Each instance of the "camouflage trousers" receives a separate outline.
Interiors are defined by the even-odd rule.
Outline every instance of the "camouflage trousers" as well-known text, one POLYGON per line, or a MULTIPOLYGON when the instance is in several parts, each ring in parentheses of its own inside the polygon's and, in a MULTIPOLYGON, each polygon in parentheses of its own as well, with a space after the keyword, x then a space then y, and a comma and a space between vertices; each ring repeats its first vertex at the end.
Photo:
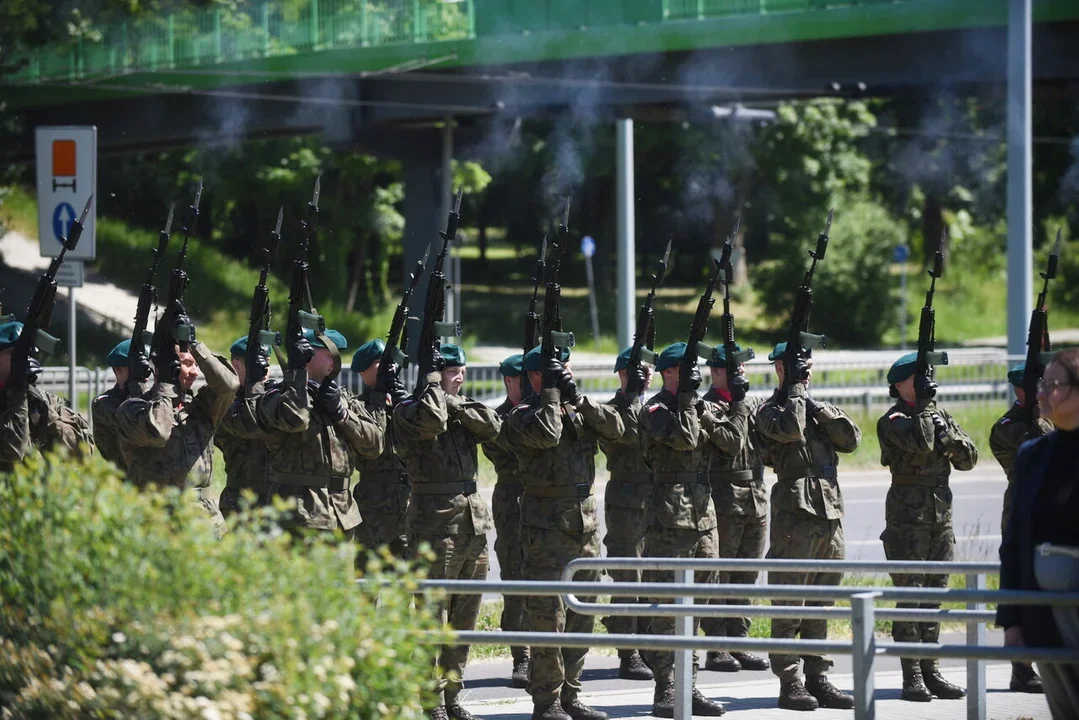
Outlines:
MULTIPOLYGON (((629 507, 618 507, 606 502, 604 511, 607 531, 603 541, 607 557, 625 557, 638 558, 644 555, 648 510, 629 507)), ((609 634, 637 634, 639 626, 646 624, 641 618, 629 616, 611 616, 601 619, 609 634)), ((607 570, 609 574, 615 582, 641 582, 642 574, 640 570, 607 570)), ((612 597, 611 602, 618 603, 635 603, 640 600, 635 597, 612 597)), ((631 653, 632 650, 619 649, 619 655, 631 653)))
MULTIPOLYGON (((743 515, 720 515, 718 519, 719 558, 741 558, 758 559, 763 556, 766 544, 767 516, 754 517, 743 515)), ((707 636, 718 637, 748 637, 751 622, 748 617, 732 618, 703 618, 700 625, 707 636)), ((739 572, 719 572, 718 582, 722 584, 756 584, 759 572, 754 571, 743 571, 739 572)), ((710 604, 743 605, 750 605, 749 599, 715 599, 710 604)))
POLYGON ((353 495, 362 517, 361 523, 357 528, 356 541, 367 550, 373 550, 387 545, 393 556, 402 558, 408 555, 408 539, 405 520, 410 488, 406 482, 364 481, 361 474, 361 480, 353 489, 353 495))
MULTIPOLYGON (((651 525, 648 529, 646 539, 646 557, 668 558, 718 558, 718 536, 715 528, 705 531, 699 531, 695 529, 670 528, 651 525)), ((670 651, 647 651, 645 656, 654 673, 657 685, 671 680, 674 670, 674 653, 670 651)), ((647 630, 649 634, 659 634, 674 635, 675 621, 674 617, 654 617, 649 619, 647 630)), ((644 582, 661 582, 670 583, 674 581, 674 571, 646 571, 644 575, 644 582)), ((697 573, 694 578, 695 583, 716 583, 719 573, 697 573)), ((693 676, 697 674, 697 653, 693 652, 693 676)), ((694 617, 694 635, 696 635, 701 622, 694 617)), ((654 602, 669 603, 670 599, 656 598, 654 602)))
MULTIPOLYGON (((519 501, 523 486, 517 483, 498 481, 493 489, 491 507, 496 534, 494 548, 498 559, 501 579, 507 581, 523 579, 524 555, 521 540, 521 513, 519 501)), ((528 631, 528 620, 525 596, 506 594, 500 621, 500 628, 507 632, 528 631)), ((527 648, 511 646, 511 653, 515 662, 522 660, 527 654, 527 648)))
MULTIPOLYGON (((950 561, 955 559, 955 540, 951 523, 916 524, 908 523, 889 523, 880 537, 888 560, 950 561)), ((920 623, 895 621, 892 626, 892 638, 898 642, 914 642, 935 643, 939 641, 940 626, 939 622, 920 623)), ((948 575, 918 574, 891 574, 893 584, 898 587, 947 588, 948 575)), ((898 602, 896 608, 910 608, 939 609, 940 603, 898 602)))
MULTIPOLYGON (((486 580, 490 563, 486 535, 461 534, 438 536, 411 534, 408 539, 408 547, 416 553, 422 544, 429 544, 436 557, 429 567, 428 574, 429 579, 486 580)), ((436 661, 436 692, 443 695, 446 703, 452 703, 463 688, 463 673, 468 660, 469 645, 441 646, 436 661)), ((442 622, 457 630, 475 630, 482 597, 478 595, 449 595, 437 608, 437 616, 442 622)))
MULTIPOLYGON (((844 558, 844 537, 841 519, 830 520, 802 511, 790 511, 772 506, 769 558, 784 559, 836 560, 844 558)), ((804 662, 805 673, 810 676, 826 674, 834 664, 829 656, 816 655, 770 654, 772 670, 785 684, 800 679, 800 660, 804 662)), ((827 620, 775 618, 771 622, 771 637, 785 639, 827 639, 827 620)), ((770 572, 767 579, 770 584, 826 585, 839 585, 842 579, 842 572, 798 572, 782 573, 770 572)), ((833 606, 833 601, 774 600, 772 605, 815 606, 833 606)))
MULTIPOLYGON (((577 533, 522 525, 521 535, 524 552, 524 577, 528 580, 560 580, 562 571, 571 560, 581 557, 599 557, 599 533, 577 533)), ((572 701, 581 691, 581 675, 587 650, 579 648, 545 648, 533 647, 531 651, 531 666, 528 689, 536 707, 546 706, 558 699, 572 701)), ((536 632, 592 633, 594 624, 593 616, 579 614, 567 609, 562 598, 557 596, 528 596, 526 600, 530 630, 536 632)), ((589 582, 600 581, 600 572, 581 572, 574 576, 576 580, 589 582)), ((595 598, 580 598, 590 603, 595 598)))

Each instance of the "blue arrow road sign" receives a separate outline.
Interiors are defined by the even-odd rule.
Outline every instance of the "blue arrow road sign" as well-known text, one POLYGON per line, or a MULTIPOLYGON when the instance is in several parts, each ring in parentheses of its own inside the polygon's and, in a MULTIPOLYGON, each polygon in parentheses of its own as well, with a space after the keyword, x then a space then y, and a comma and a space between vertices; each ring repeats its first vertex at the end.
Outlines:
POLYGON ((906 262, 910 255, 909 245, 901 244, 894 247, 893 252, 893 262, 898 263, 906 262))
POLYGON ((596 248, 594 239, 590 236, 586 235, 581 239, 581 253, 587 258, 593 257, 596 248))
POLYGON ((67 237, 72 225, 76 219, 76 213, 74 207, 70 204, 66 202, 61 202, 56 207, 52 216, 53 232, 56 240, 62 242, 67 237))

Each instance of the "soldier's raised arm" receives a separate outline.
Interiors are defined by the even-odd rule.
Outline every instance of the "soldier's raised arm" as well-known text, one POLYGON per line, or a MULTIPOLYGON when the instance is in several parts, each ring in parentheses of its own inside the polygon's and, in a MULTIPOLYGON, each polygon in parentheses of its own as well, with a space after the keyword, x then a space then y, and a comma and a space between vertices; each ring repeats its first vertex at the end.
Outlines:
POLYGON ((789 389, 788 397, 784 400, 778 393, 758 410, 757 427, 760 434, 768 440, 782 444, 804 442, 803 434, 806 422, 806 387, 801 384, 796 384, 789 389))
POLYGON ((683 392, 677 394, 675 411, 670 409, 656 397, 641 409, 639 417, 639 431, 642 437, 650 441, 670 447, 676 450, 686 451, 695 449, 700 439, 701 427, 697 407, 698 399, 695 393, 683 392))
POLYGON ((8 386, 4 388, 5 402, 4 410, 0 415, 0 459, 12 463, 20 462, 29 453, 32 446, 29 424, 29 414, 26 388, 8 386))
POLYGON ((955 469, 961 471, 969 471, 976 465, 978 458, 978 450, 974 442, 969 436, 945 409, 940 409, 939 413, 943 417, 945 428, 942 441, 950 462, 955 469))
POLYGON ((441 372, 429 372, 424 379, 425 386, 417 398, 411 397, 398 404, 393 413, 393 423, 394 449, 401 453, 401 447, 434 439, 446 431, 448 426, 449 412, 445 393, 441 386, 441 372))
POLYGON ((150 391, 144 396, 130 397, 119 406, 116 413, 116 425, 118 435, 133 446, 162 448, 167 444, 174 427, 174 401, 179 397, 175 386, 170 382, 155 382, 150 391))
POLYGON ((263 427, 285 433, 301 433, 307 429, 311 420, 311 403, 308 390, 308 370, 304 367, 286 369, 282 383, 256 399, 256 412, 257 422, 263 427))
POLYGON ((373 395, 370 402, 364 403, 359 397, 351 396, 347 404, 348 412, 345 418, 333 425, 335 430, 352 450, 362 457, 372 459, 377 458, 384 452, 386 445, 387 412, 385 395, 373 395))
POLYGON ((542 389, 540 393, 523 402, 513 409, 502 426, 503 440, 499 440, 506 447, 525 447, 533 449, 544 449, 556 447, 561 437, 563 427, 560 400, 560 391, 555 387, 542 389))
POLYGON ((459 421, 463 427, 476 437, 479 442, 489 442, 497 438, 501 427, 501 422, 495 410, 482 403, 463 396, 452 396, 446 395, 446 399, 449 410, 450 418, 459 421))
POLYGON ((201 342, 196 341, 191 344, 191 352, 206 381, 205 385, 199 390, 192 402, 192 412, 202 413, 215 428, 225 417, 240 386, 238 376, 228 359, 215 354, 201 342))
POLYGON ((829 403, 816 403, 817 406, 813 415, 818 426, 832 443, 837 451, 843 453, 854 452, 860 443, 861 437, 861 431, 857 424, 844 412, 836 406, 829 403))
POLYGON ((881 465, 889 465, 891 456, 898 454, 926 455, 934 451, 935 443, 935 434, 932 419, 931 403, 924 403, 920 411, 913 416, 894 410, 880 417, 877 423, 877 432, 881 450, 881 465))
POLYGON ((715 412, 719 407, 705 402, 707 420, 702 416, 702 425, 712 445, 725 457, 732 458, 738 455, 745 446, 748 440, 749 407, 745 401, 731 402, 726 413, 715 412))

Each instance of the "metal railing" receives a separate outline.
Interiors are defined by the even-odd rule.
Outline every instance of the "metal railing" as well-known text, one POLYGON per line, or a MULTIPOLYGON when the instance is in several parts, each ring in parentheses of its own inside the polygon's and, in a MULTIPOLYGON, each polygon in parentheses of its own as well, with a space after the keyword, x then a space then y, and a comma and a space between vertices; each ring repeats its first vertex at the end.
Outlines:
POLYGON ((1000 573, 998 564, 963 562, 875 562, 730 559, 584 558, 571 561, 558 582, 514 581, 426 580, 419 586, 452 594, 482 594, 562 596, 570 609, 585 615, 667 616, 676 618, 675 635, 457 631, 454 636, 459 643, 583 648, 608 647, 675 651, 675 718, 691 718, 692 654, 694 650, 750 651, 776 653, 848 654, 852 655, 856 720, 875 718, 874 663, 876 657, 950 658, 967 660, 967 718, 973 720, 986 718, 986 660, 1079 663, 1079 651, 1072 649, 986 646, 986 626, 996 616, 984 608, 989 604, 1079 607, 1079 592, 986 591, 985 575, 1000 573), (965 589, 945 589, 879 586, 843 586, 695 584, 695 571, 747 571, 792 572, 824 569, 841 572, 908 574, 965 574, 965 589), (693 617, 747 617, 849 619, 852 624, 852 641, 701 637, 693 636, 693 617), (967 645, 891 642, 878 642, 874 630, 876 620, 959 621, 967 624, 967 645), (578 571, 604 569, 673 570, 674 583, 579 582, 571 580, 578 571), (694 604, 693 599, 720 600, 730 597, 846 601, 851 607, 837 607, 694 604), (580 601, 578 595, 674 598, 676 603, 604 603, 580 601), (878 600, 967 604, 967 609, 875 608, 878 600))

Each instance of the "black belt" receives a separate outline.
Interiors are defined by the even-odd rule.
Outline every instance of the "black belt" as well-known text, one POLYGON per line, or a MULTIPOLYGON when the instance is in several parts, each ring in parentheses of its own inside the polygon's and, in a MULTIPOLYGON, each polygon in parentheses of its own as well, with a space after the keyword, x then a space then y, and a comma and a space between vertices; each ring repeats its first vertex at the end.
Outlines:
POLYGON ((751 486, 754 480, 754 472, 751 470, 742 470, 739 471, 711 472, 709 478, 713 484, 728 484, 743 487, 747 487, 751 486))
POLYGON ((709 481, 707 472, 658 472, 653 475, 655 484, 684 484, 693 483, 708 484, 709 481))
POLYGON ((525 486, 523 490, 523 495, 538 498, 576 498, 583 499, 592 495, 593 487, 593 483, 580 483, 575 485, 561 486, 525 486))
POLYGON ((781 481, 787 481, 805 478, 811 478, 828 479, 833 480, 837 479, 837 467, 829 466, 790 468, 776 471, 777 478, 781 481))
POLYGON ((948 487, 949 475, 931 475, 909 474, 892 474, 892 485, 899 485, 918 486, 933 487, 948 487))
POLYGON ((653 473, 646 471, 628 471, 624 472, 612 472, 610 482, 621 482, 632 483, 651 484, 653 477, 653 473))
POLYGON ((349 489, 349 478, 342 476, 321 475, 297 473, 280 472, 271 470, 269 474, 269 481, 280 485, 309 487, 326 489, 332 492, 345 490, 349 489))
POLYGON ((411 483, 411 489, 414 494, 421 495, 470 495, 477 492, 477 485, 475 481, 469 481, 465 482, 420 483, 411 483))
POLYGON ((523 488, 523 484, 517 476, 510 476, 509 478, 505 478, 502 476, 498 476, 496 480, 496 487, 499 487, 518 492, 523 488))
POLYGON ((379 472, 367 473, 361 472, 360 480, 365 483, 389 485, 404 484, 408 483, 407 476, 402 473, 394 472, 379 472))

